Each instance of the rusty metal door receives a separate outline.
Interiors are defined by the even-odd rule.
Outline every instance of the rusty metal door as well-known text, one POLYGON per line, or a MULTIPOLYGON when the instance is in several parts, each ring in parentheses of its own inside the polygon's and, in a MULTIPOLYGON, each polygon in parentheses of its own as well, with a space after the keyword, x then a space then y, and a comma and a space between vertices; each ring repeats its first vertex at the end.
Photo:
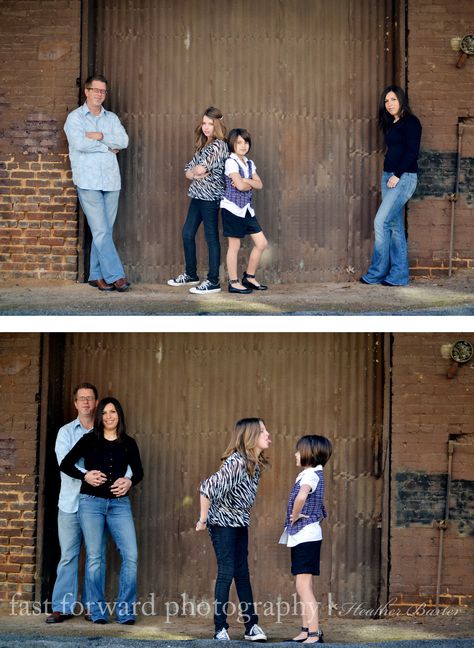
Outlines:
MULTIPOLYGON (((317 581, 318 596, 326 606, 330 596, 333 603, 366 602, 372 607, 378 603, 380 579, 380 525, 383 479, 380 460, 382 409, 382 337, 373 334, 66 334, 64 357, 64 421, 75 418, 70 396, 75 384, 87 380, 97 385, 101 396, 114 395, 123 403, 130 434, 139 442, 146 478, 132 493, 139 546, 139 596, 143 602, 153 593, 157 613, 164 613, 166 601, 180 601, 182 593, 197 601, 212 601, 216 561, 207 534, 196 535, 194 527, 199 510, 198 482, 217 469, 236 419, 248 416, 262 416, 272 434, 271 469, 263 476, 252 515, 250 535, 252 576, 256 600, 263 602, 292 601, 293 583, 289 570, 289 550, 277 544, 285 516, 287 498, 297 473, 294 461, 294 443, 303 434, 319 433, 328 436, 334 444, 334 454, 326 468, 328 521, 324 522, 321 577, 317 581)), ((107 573, 110 601, 116 592, 119 564, 115 551, 110 552, 114 557, 107 573)))
MULTIPOLYGON (((246 127, 253 136, 252 155, 265 188, 254 196, 257 214, 271 245, 263 260, 265 279, 272 282, 342 281, 364 268, 369 257, 373 218, 377 207, 381 142, 375 122, 379 94, 387 82, 393 82, 395 7, 393 0, 284 0, 222 0, 217 4, 209 0, 89 0, 95 33, 89 69, 103 72, 110 80, 109 107, 120 115, 130 135, 130 148, 120 155, 124 187, 115 235, 128 275, 133 281, 162 282, 183 269, 181 233, 188 202, 183 166, 192 155, 194 129, 204 109, 214 104, 223 110, 227 127, 246 127)), ((202 275, 208 262, 201 231, 197 254, 202 275)))

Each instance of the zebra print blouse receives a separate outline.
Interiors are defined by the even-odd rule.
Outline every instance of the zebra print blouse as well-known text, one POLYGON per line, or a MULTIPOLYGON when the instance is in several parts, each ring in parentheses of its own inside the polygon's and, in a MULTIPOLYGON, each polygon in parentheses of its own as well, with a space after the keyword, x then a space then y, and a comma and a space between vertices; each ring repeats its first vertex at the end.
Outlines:
POLYGON ((249 526, 250 520, 250 510, 254 502, 260 477, 260 467, 257 466, 254 477, 248 474, 245 461, 240 453, 234 451, 224 462, 219 470, 201 483, 199 492, 211 501, 208 517, 208 525, 234 527, 249 526))
POLYGON ((193 180, 190 185, 188 192, 188 197, 204 200, 220 200, 223 196, 225 187, 224 174, 225 161, 228 156, 228 147, 226 142, 222 140, 217 139, 195 153, 191 161, 186 164, 184 168, 185 171, 190 170, 197 165, 202 165, 208 170, 209 175, 200 180, 193 180))

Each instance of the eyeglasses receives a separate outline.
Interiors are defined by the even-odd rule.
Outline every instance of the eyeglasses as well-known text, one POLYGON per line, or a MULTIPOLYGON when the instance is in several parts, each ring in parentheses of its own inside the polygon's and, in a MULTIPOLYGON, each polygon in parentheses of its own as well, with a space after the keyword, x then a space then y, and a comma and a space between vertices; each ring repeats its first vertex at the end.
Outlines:
POLYGON ((92 402, 96 400, 95 397, 91 396, 87 397, 82 396, 75 399, 79 402, 92 402))
POLYGON ((94 94, 105 95, 107 92, 107 90, 95 88, 94 87, 90 87, 85 89, 92 91, 94 94))

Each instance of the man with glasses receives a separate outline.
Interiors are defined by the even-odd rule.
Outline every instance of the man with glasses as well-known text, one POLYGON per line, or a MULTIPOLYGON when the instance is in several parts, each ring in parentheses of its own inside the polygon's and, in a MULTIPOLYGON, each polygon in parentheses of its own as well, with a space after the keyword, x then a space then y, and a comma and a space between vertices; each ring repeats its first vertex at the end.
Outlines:
MULTIPOLYGON (((82 538, 82 533, 78 517, 79 495, 82 482, 61 472, 61 485, 58 506, 58 533, 61 552, 61 556, 57 569, 57 574, 52 597, 52 613, 46 619, 46 623, 60 623, 72 617, 77 600, 78 584, 78 567, 82 538)), ((82 382, 73 391, 74 404, 78 414, 77 418, 59 429, 56 441, 55 448, 58 465, 84 434, 93 430, 95 413, 98 402, 97 388, 92 383, 82 382)), ((84 474, 84 481, 97 487, 106 481, 106 475, 98 470, 85 471, 83 465, 76 465, 84 474)), ((131 486, 132 471, 129 465, 125 477, 117 479, 111 488, 112 493, 117 494, 125 487, 127 491, 131 486)), ((87 576, 84 580, 82 598, 85 607, 89 602, 87 576)), ((105 581, 105 565, 106 543, 104 534, 102 569, 102 577, 105 581)))
POLYGON ((84 89, 86 100, 84 104, 70 113, 67 118, 64 127, 69 145, 69 155, 74 183, 77 189, 79 201, 87 219, 92 235, 92 242, 90 258, 89 284, 103 291, 126 291, 130 286, 113 240, 113 227, 117 213, 121 184, 117 153, 128 146, 129 138, 117 115, 110 111, 104 109, 103 104, 106 98, 108 81, 101 75, 92 75, 86 80, 84 89))

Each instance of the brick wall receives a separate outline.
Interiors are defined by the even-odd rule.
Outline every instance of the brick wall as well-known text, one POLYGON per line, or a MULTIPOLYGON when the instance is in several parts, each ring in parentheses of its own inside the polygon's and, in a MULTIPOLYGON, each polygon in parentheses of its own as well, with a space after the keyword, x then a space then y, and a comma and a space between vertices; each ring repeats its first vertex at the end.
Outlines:
POLYGON ((408 0, 408 88, 411 106, 423 125, 422 147, 418 190, 409 205, 408 225, 411 274, 416 275, 445 275, 448 264, 450 240, 451 205, 447 196, 454 191, 457 143, 457 124, 460 116, 472 119, 464 128, 462 143, 462 158, 459 197, 455 210, 455 227, 453 268, 474 268, 474 57, 470 57, 462 69, 455 68, 459 54, 451 49, 450 38, 474 32, 474 3, 470 0, 408 0))
POLYGON ((474 362, 461 366, 456 377, 450 381, 446 375, 451 363, 448 345, 459 339, 467 339, 474 345, 474 334, 457 334, 395 334, 393 352, 392 467, 390 597, 396 597, 398 605, 407 606, 415 602, 431 603, 435 600, 438 561, 439 531, 434 521, 444 519, 444 512, 448 458, 448 439, 451 434, 454 444, 452 484, 450 502, 450 522, 445 534, 444 557, 441 585, 442 601, 447 604, 474 603, 474 586, 471 576, 474 570, 474 555, 472 551, 474 524, 472 513, 474 502, 474 421, 473 417, 474 387, 474 362))
POLYGON ((1 334, 0 339, 0 394, 2 403, 0 433, 0 608, 7 608, 12 596, 18 592, 18 599, 32 600, 35 572, 35 541, 37 486, 37 460, 40 365, 40 334, 1 334))
POLYGON ((62 129, 66 116, 78 103, 78 89, 76 85, 80 67, 80 0, 46 0, 39 2, 28 0, 2 0, 0 40, 0 58, 2 62, 2 85, 0 93, 0 275, 5 278, 33 277, 77 279, 77 202, 67 158, 67 143, 62 129))

